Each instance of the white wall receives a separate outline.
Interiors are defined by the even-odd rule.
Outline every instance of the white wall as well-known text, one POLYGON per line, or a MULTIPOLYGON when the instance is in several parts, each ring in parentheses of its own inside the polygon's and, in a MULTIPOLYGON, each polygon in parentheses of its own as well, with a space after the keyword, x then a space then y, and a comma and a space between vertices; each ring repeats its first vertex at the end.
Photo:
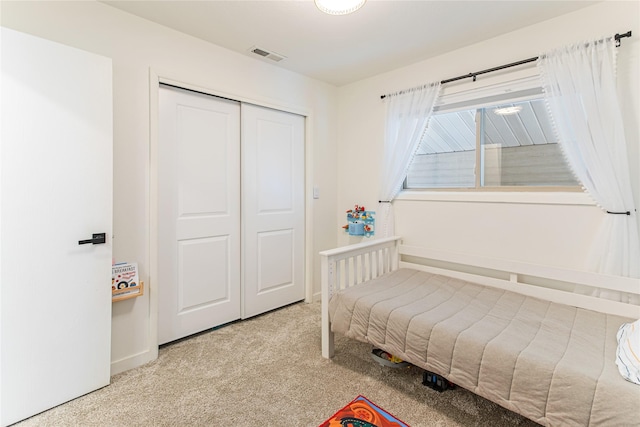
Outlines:
POLYGON ((150 75, 168 76, 198 87, 239 99, 308 115, 308 156, 311 160, 308 170, 306 187, 319 186, 322 198, 314 200, 307 194, 309 237, 307 243, 313 260, 306 277, 315 284, 314 292, 319 292, 319 262, 316 252, 335 246, 336 180, 335 173, 321 173, 332 169, 336 155, 336 118, 337 88, 182 34, 94 1, 46 2, 17 2, 1 1, 1 25, 109 57, 113 59, 114 151, 114 227, 113 254, 117 261, 138 261, 142 278, 150 289, 143 297, 114 303, 112 329, 112 374, 152 360, 157 352, 152 321, 154 308, 154 284, 150 277, 150 159, 150 102, 154 94, 150 92, 150 75))
MULTIPOLYGON (((563 16, 421 62, 342 87, 339 94, 338 223, 344 222, 344 211, 357 202, 375 210, 378 196, 378 175, 384 127, 384 102, 380 100, 380 95, 536 56, 548 50, 576 42, 633 30, 633 37, 624 39, 618 51, 618 81, 623 111, 636 208, 640 205, 640 110, 640 2, 611 2, 607 1, 563 16)), ((537 263, 585 269, 588 252, 596 230, 604 215, 583 193, 555 194, 511 194, 417 193, 413 192, 394 202, 396 210, 396 234, 404 236, 405 243, 462 252, 485 254, 537 263)), ((514 70, 479 77, 477 81, 446 85, 445 91, 453 92, 511 78, 514 70)), ((338 230, 338 241, 342 244, 359 240, 338 230)), ((518 75, 535 74, 535 67, 525 67, 518 75)))

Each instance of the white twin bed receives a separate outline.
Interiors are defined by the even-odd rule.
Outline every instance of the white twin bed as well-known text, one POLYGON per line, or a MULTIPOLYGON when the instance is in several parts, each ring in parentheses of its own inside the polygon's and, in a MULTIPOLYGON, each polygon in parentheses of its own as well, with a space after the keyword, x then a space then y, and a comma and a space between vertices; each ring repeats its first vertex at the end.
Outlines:
POLYGON ((329 359, 334 354, 333 332, 373 345, 417 366, 440 375, 454 383, 543 425, 590 425, 623 426, 640 424, 640 386, 624 379, 616 366, 617 334, 620 327, 640 318, 640 306, 574 293, 576 286, 631 292, 636 298, 640 293, 640 280, 602 275, 490 258, 432 251, 421 248, 402 246, 400 237, 391 237, 321 252, 322 270, 322 354, 329 359))

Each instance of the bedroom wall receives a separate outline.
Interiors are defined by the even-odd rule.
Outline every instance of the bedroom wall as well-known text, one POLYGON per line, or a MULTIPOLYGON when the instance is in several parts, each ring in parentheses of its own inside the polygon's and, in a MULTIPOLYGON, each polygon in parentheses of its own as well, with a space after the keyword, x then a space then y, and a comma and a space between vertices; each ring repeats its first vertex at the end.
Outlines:
POLYGON ((144 296, 114 304, 112 327, 112 374, 144 363, 156 357, 155 326, 151 323, 153 284, 149 276, 150 240, 150 174, 150 71, 218 93, 259 104, 307 114, 311 119, 309 131, 311 166, 306 187, 319 186, 321 199, 308 199, 311 238, 312 268, 307 270, 307 278, 319 288, 318 251, 335 246, 336 179, 334 173, 320 173, 331 169, 336 155, 336 120, 337 88, 199 40, 93 1, 47 2, 17 2, 1 1, 1 25, 112 58, 113 63, 114 147, 114 226, 113 255, 117 261, 138 261, 142 278, 151 289, 144 296))
MULTIPOLYGON (((628 146, 629 162, 636 206, 640 206, 640 110, 640 3, 607 1, 492 39, 340 88, 339 96, 338 225, 345 223, 344 211, 357 203, 376 210, 378 197, 378 175, 384 127, 384 104, 380 95, 536 56, 547 50, 580 41, 633 30, 633 37, 624 39, 618 51, 618 83, 628 146)), ((597 228, 605 214, 583 193, 505 193, 417 192, 406 192, 395 202, 396 234, 403 236, 406 244, 501 257, 585 270, 589 250, 597 228)), ((445 85, 447 93, 456 92, 535 73, 535 65, 519 69, 477 77, 479 81, 445 85)), ((339 244, 353 243, 362 240, 337 230, 339 244)))

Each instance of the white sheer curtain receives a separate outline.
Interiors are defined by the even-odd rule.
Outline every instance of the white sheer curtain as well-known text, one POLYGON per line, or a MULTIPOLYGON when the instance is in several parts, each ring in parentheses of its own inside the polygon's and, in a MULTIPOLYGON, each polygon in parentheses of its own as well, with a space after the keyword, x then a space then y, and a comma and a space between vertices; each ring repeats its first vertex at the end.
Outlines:
POLYGON ((556 129, 560 144, 574 172, 586 190, 603 210, 602 224, 592 248, 589 263, 592 270, 602 273, 640 278, 640 243, 638 234, 637 213, 633 198, 629 172, 627 148, 616 89, 616 50, 615 41, 611 38, 573 45, 544 54, 538 60, 546 101, 556 129))
POLYGON ((418 88, 387 95, 386 100, 387 105, 384 147, 379 188, 379 203, 377 213, 376 236, 381 237, 393 236, 394 232, 394 224, 392 202, 401 189, 409 167, 425 131, 434 106, 440 92, 441 83, 437 82, 418 88))

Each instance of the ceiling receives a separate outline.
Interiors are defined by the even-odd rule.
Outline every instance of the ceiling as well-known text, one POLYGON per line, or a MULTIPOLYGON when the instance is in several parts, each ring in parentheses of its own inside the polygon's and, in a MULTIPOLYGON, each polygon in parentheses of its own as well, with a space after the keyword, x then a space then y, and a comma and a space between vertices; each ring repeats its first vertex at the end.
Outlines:
POLYGON ((497 1, 435 1, 369 0, 361 9, 350 15, 334 16, 324 14, 316 8, 313 0, 255 0, 213 0, 201 1, 179 0, 102 0, 108 5, 229 49, 336 86, 340 86, 433 57, 458 48, 580 9, 598 2, 577 0, 497 1), (277 63, 249 52, 253 46, 286 57, 277 63))
MULTIPOLYGON (((485 109, 483 128, 485 145, 496 145, 503 148, 547 144, 557 142, 543 99, 536 99, 515 103, 505 103, 498 106, 485 109), (510 114, 500 114, 499 110, 507 107, 518 107, 510 114)), ((451 152, 472 151, 476 149, 476 108, 461 111, 434 115, 430 118, 429 127, 419 148, 418 154, 430 154, 451 152)))

